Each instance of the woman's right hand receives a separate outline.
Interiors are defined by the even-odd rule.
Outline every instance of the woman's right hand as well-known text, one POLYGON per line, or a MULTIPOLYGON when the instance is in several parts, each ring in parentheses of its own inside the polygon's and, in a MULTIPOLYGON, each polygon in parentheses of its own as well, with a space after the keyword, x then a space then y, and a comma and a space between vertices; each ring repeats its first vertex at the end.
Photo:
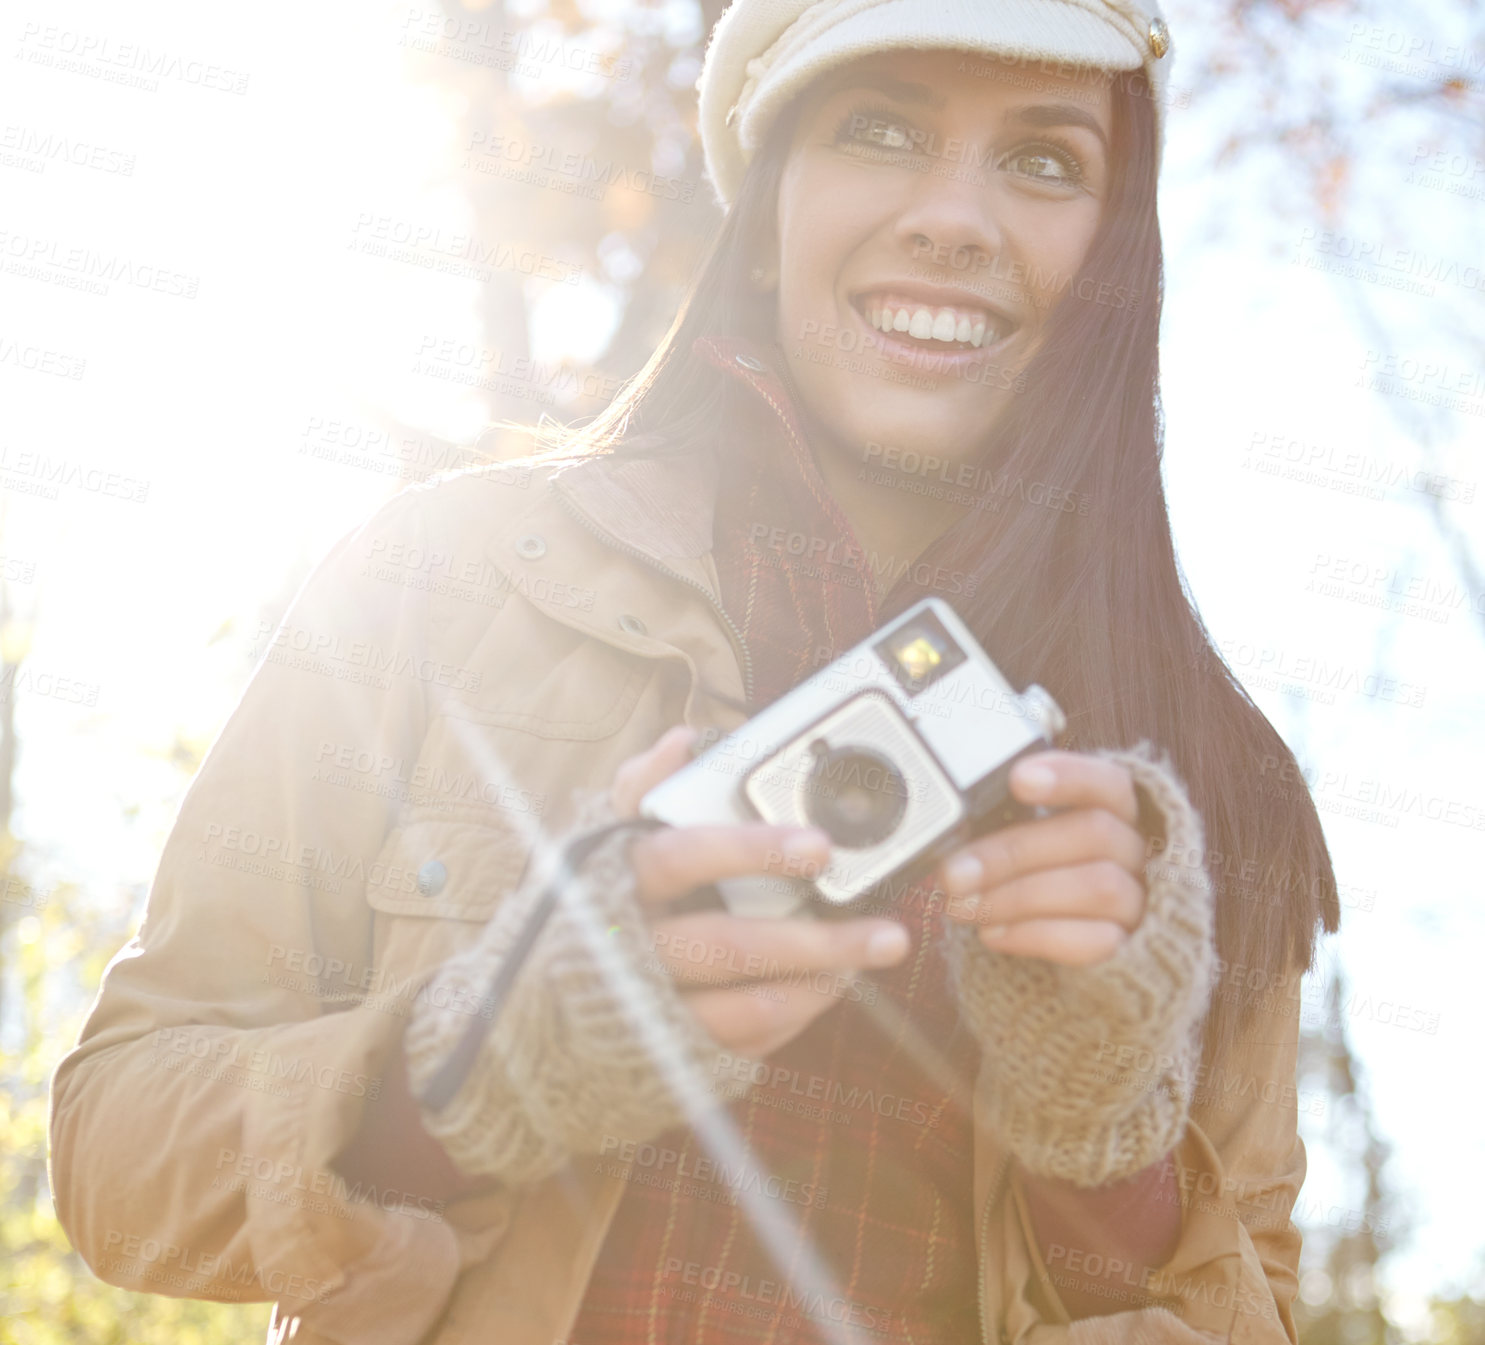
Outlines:
MULTIPOLYGON (((905 927, 893 921, 875 918, 826 922, 799 918, 763 919, 710 911, 665 917, 665 905, 719 879, 780 872, 786 860, 794 873, 829 861, 829 838, 821 829, 755 823, 668 828, 644 834, 631 842, 627 850, 651 932, 654 957, 674 979, 683 999, 717 1044, 756 1060, 778 1050, 836 1003, 854 971, 892 966, 903 959, 911 943, 905 927)), ((621 763, 610 791, 618 815, 635 817, 643 794, 687 763, 696 731, 681 724, 664 733, 650 749, 621 763)))

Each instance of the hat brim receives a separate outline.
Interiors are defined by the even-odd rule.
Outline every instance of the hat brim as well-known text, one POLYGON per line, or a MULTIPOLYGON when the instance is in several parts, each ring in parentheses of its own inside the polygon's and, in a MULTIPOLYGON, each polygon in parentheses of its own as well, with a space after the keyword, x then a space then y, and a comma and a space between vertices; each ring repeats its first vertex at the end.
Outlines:
MULTIPOLYGON (((818 26, 798 21, 783 36, 784 48, 774 53, 737 125, 708 147, 716 187, 724 200, 732 199, 751 155, 786 104, 822 75, 852 61, 888 50, 954 50, 1003 62, 1008 74, 1014 62, 1046 78, 1081 66, 1128 72, 1145 66, 1147 52, 1107 20, 1074 3, 1058 4, 1043 0, 941 0, 878 0, 818 26), (1055 38, 1049 32, 1049 9, 1055 11, 1055 38)), ((743 92, 744 80, 731 90, 717 90, 730 107, 743 92)), ((834 6, 820 6, 827 15, 834 6)))

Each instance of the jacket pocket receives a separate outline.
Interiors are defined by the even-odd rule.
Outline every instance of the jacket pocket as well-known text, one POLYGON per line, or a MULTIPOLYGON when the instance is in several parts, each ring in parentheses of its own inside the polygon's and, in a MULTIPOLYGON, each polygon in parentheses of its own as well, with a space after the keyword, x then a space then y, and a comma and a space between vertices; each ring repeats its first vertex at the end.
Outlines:
POLYGON ((480 725, 513 730, 540 738, 574 741, 597 740, 612 736, 630 719, 653 670, 652 661, 613 647, 594 637, 549 620, 522 624, 517 631, 503 631, 498 646, 492 638, 481 647, 474 660, 482 670, 478 687, 462 689, 443 706, 446 715, 480 725))
POLYGON ((501 898, 522 880, 532 852, 528 838, 513 824, 494 815, 482 822, 441 818, 412 819, 391 832, 367 879, 366 900, 373 909, 388 915, 486 922, 501 898))
POLYGON ((408 822, 389 833, 365 885, 365 899, 372 912, 368 971, 363 1005, 407 1021, 421 997, 435 993, 431 985, 440 966, 475 941, 501 900, 522 881, 530 853, 519 833, 507 825, 429 819, 408 822))

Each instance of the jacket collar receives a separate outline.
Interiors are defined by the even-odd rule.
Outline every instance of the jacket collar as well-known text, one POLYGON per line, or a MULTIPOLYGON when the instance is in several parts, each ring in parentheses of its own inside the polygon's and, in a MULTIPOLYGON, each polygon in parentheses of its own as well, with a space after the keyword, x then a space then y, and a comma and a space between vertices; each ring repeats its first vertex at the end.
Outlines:
MULTIPOLYGON (((650 461, 627 453, 598 455, 535 466, 532 499, 486 536, 485 553, 516 591, 530 594, 554 619, 610 644, 647 657, 667 657, 682 649, 696 681, 704 683, 731 706, 742 704, 748 650, 733 624, 696 623, 692 607, 644 576, 644 568, 670 574, 722 611, 721 585, 714 557, 718 494, 723 478, 722 454, 738 447, 735 434, 758 432, 793 457, 809 490, 854 545, 855 537, 824 482, 809 451, 775 351, 745 341, 702 338, 694 349, 725 376, 735 378, 757 394, 758 423, 719 426, 717 435, 650 461), (614 549, 641 558, 644 567, 613 565, 614 549)), ((868 577, 868 603, 875 607, 868 577)))
MULTIPOLYGON (((702 561, 715 545, 717 491, 721 467, 717 435, 679 454, 657 459, 634 458, 626 454, 599 454, 559 468, 551 478, 551 487, 583 515, 594 530, 715 591, 715 580, 702 561)), ((739 337, 702 336, 692 349, 721 373, 750 389, 765 410, 761 421, 776 434, 810 494, 821 503, 842 535, 855 543, 855 534, 833 497, 809 449, 806 432, 785 376, 778 347, 739 337)), ((876 592, 868 576, 863 576, 869 603, 876 592)))

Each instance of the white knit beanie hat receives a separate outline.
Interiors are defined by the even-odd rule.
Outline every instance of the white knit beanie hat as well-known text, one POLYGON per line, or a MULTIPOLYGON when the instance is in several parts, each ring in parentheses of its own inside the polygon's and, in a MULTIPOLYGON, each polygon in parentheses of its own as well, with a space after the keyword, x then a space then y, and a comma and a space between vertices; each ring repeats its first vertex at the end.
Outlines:
POLYGON ((828 69, 882 50, 949 48, 1033 64, 1045 61, 1044 74, 1069 65, 1127 72, 1144 68, 1156 110, 1158 143, 1164 145, 1163 105, 1172 60, 1170 35, 1156 0, 734 0, 713 30, 698 85, 700 126, 707 171, 723 204, 734 197, 747 164, 780 111, 805 86, 828 69))

